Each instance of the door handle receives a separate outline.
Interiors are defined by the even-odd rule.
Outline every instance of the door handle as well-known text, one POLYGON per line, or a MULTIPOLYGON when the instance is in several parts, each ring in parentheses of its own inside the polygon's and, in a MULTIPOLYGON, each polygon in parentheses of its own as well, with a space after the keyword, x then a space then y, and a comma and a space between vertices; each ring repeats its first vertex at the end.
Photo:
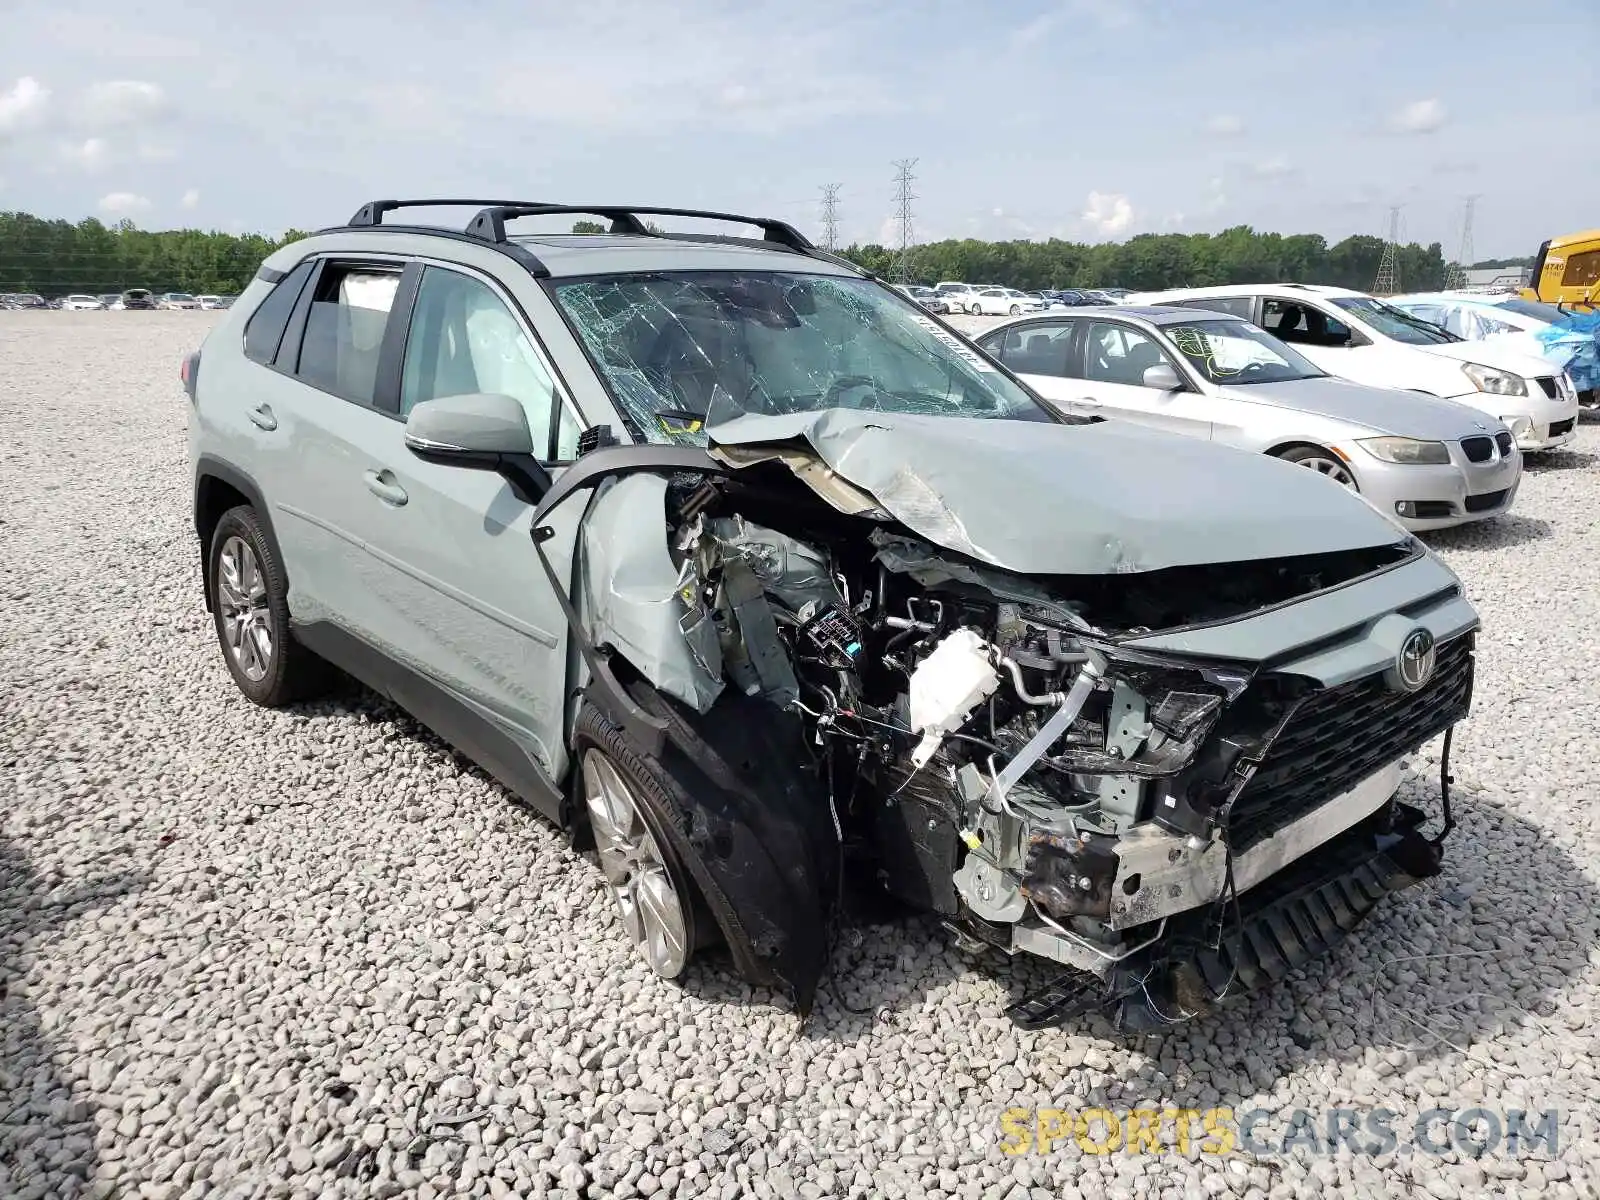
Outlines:
POLYGON ((264 430, 271 431, 277 427, 277 421, 269 405, 263 403, 248 412, 249 418, 253 424, 264 430))
POLYGON ((363 473, 368 490, 386 503, 395 506, 403 506, 408 498, 406 491, 395 481, 393 473, 386 469, 381 470, 368 470, 363 473))

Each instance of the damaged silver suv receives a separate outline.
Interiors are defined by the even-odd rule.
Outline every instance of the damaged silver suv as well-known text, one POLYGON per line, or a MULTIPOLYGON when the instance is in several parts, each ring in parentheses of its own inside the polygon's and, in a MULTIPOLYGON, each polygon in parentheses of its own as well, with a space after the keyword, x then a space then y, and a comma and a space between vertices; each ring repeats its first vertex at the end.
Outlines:
POLYGON ((183 368, 205 593, 229 672, 251 701, 279 706, 321 688, 336 664, 408 710, 597 854, 627 932, 656 973, 676 978, 697 950, 724 943, 738 972, 810 1009, 846 899, 873 888, 939 916, 962 944, 1054 960, 1059 976, 1011 1005, 1019 1024, 1044 1027, 1102 1007, 1132 1030, 1194 1017, 1321 954, 1392 892, 1438 872, 1449 820, 1449 730, 1469 710, 1476 618, 1456 577, 1417 541, 1348 491, 1294 465, 1136 427, 1064 416, 918 305, 777 221, 679 210, 469 201, 376 201, 349 221, 278 250, 183 368), (1402 759, 1438 734, 1446 735, 1437 812, 1401 802, 1402 759), (464 230, 385 221, 400 209, 450 204, 481 207, 464 230), (608 220, 604 234, 508 234, 508 221, 608 220), (661 229, 704 219, 753 225, 752 238, 661 229))

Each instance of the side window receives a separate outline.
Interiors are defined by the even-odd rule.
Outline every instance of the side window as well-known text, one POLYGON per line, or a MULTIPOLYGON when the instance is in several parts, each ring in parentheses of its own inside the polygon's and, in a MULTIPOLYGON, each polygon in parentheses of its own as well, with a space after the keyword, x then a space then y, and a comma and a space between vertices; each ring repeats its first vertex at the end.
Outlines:
POLYGON ((284 333, 300 293, 315 266, 315 260, 308 259, 299 264, 273 287, 247 321, 244 339, 244 350, 248 359, 270 366, 276 356, 284 333))
POLYGON ((1005 331, 998 355, 1003 363, 1013 371, 1018 373, 1069 378, 1068 359, 1074 325, 1071 321, 1029 325, 1005 331))
POLYGON ((1572 254, 1568 256, 1561 283, 1565 287, 1575 287, 1592 286, 1600 282, 1600 250, 1572 254))
POLYGON ((328 262, 318 278, 307 317, 295 374, 306 384, 363 405, 373 405, 379 359, 388 319, 401 273, 368 265, 351 265, 328 262))
MULTIPOLYGON (((523 405, 539 458, 548 458, 553 415, 557 402, 554 384, 521 323, 493 289, 481 280, 450 270, 428 266, 422 276, 407 340, 401 379, 401 416, 407 414, 416 404, 443 396, 495 393, 511 396, 523 405)), ((556 457, 564 461, 576 456, 579 428, 563 407, 556 457)))
POLYGON ((1325 346, 1347 345, 1352 339, 1349 327, 1317 307, 1296 302, 1269 298, 1263 302, 1263 327, 1285 342, 1325 346))
POLYGON ((1142 387, 1144 373, 1148 368, 1164 363, 1177 369, 1168 356, 1154 340, 1135 328, 1116 323, 1096 322, 1090 326, 1085 347, 1085 377, 1091 380, 1142 387))

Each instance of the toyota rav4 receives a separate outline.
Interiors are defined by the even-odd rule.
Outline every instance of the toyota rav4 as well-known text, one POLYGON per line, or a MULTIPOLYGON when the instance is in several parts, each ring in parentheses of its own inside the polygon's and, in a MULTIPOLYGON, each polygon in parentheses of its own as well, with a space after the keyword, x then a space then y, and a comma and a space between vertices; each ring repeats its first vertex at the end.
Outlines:
POLYGON ((873 888, 941 918, 961 944, 1053 959, 1061 971, 1010 1007, 1019 1024, 1043 1027, 1101 1007, 1135 1030, 1196 1016, 1323 953, 1390 893, 1438 872, 1449 821, 1449 730, 1469 710, 1476 618, 1455 575, 1421 544, 1346 489, 1289 463, 1136 427, 1063 415, 936 317, 780 221, 669 209, 450 201, 376 201, 348 221, 277 250, 183 368, 204 590, 227 668, 246 698, 271 707, 313 694, 335 664, 415 715, 597 856, 626 930, 653 971, 676 978, 699 949, 725 943, 735 970, 810 1010, 848 897, 873 888), (1403 758, 1443 733, 1440 797, 1420 808, 1399 798, 1403 758), (463 230, 395 222, 402 209, 450 203, 481 208, 463 230), (507 224, 580 215, 610 223, 603 235, 513 233, 507 224), (699 218, 750 224, 754 237, 680 232, 699 218))

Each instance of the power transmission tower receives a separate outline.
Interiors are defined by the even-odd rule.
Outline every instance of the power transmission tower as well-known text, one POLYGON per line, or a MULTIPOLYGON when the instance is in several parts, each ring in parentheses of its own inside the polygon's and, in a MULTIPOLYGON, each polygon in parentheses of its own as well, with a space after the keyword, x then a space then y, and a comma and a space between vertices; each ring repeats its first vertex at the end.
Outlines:
POLYGON ((1447 267, 1444 285, 1446 289, 1465 287, 1467 280, 1466 273, 1475 257, 1473 248, 1472 233, 1475 205, 1478 194, 1465 197, 1459 251, 1454 262, 1447 267))
POLYGON ((822 186, 822 217, 824 247, 831 252, 837 249, 838 219, 837 202, 841 184, 834 183, 822 186))
POLYGON ((1373 286, 1373 294, 1380 296, 1394 295, 1400 291, 1400 276, 1398 262, 1398 249, 1400 233, 1400 216, 1401 206, 1391 206, 1390 211, 1389 232, 1380 263, 1376 280, 1373 286))
POLYGON ((913 171, 918 159, 911 158, 896 161, 897 178, 897 212, 899 224, 899 248, 891 266, 890 274, 893 281, 903 284, 909 283, 911 279, 911 250, 913 239, 912 202, 918 197, 911 191, 915 178, 913 171))

